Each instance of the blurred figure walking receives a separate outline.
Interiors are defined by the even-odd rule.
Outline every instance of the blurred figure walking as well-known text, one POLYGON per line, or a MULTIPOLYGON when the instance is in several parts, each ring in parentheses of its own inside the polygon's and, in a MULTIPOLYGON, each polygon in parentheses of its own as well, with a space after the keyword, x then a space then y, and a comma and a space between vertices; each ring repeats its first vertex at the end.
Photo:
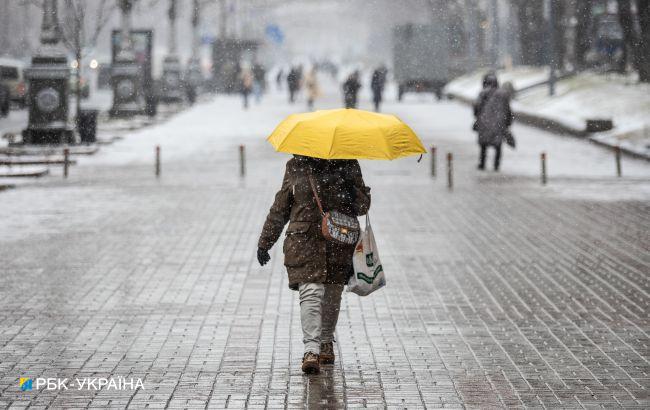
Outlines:
POLYGON ((379 112, 381 103, 383 99, 383 92, 385 87, 387 72, 387 68, 383 65, 374 70, 371 81, 371 87, 373 96, 373 100, 375 112, 379 112))
POLYGON ((500 165, 502 143, 511 137, 509 129, 512 123, 513 118, 510 106, 510 95, 508 91, 499 88, 497 77, 492 73, 488 73, 483 80, 483 89, 479 95, 474 107, 474 114, 476 119, 473 127, 474 131, 478 131, 478 143, 480 147, 480 153, 478 169, 484 171, 487 152, 487 148, 491 146, 495 148, 494 170, 498 172, 500 165))
POLYGON ((302 67, 292 67, 288 75, 287 76, 287 80, 289 92, 289 102, 293 104, 295 102, 296 94, 299 90, 301 85, 302 77, 302 67))
POLYGON ((240 75, 240 91, 243 97, 243 105, 244 109, 248 109, 249 103, 249 96, 252 92, 254 79, 252 72, 247 68, 242 68, 240 75))
POLYGON ((320 92, 317 75, 317 71, 314 66, 305 77, 305 85, 307 93, 307 98, 308 110, 313 111, 314 107, 314 103, 316 99, 320 94, 320 92))
POLYGON ((360 75, 358 69, 348 76, 347 80, 344 82, 343 87, 344 100, 345 108, 357 108, 358 94, 361 87, 360 79, 360 75))
POLYGON ((276 78, 276 85, 278 90, 281 90, 282 88, 282 84, 284 77, 284 70, 281 68, 280 68, 277 73, 276 78))
POLYGON ((261 100, 263 94, 266 90, 266 71, 263 65, 259 63, 254 63, 252 71, 254 81, 253 86, 253 93, 256 101, 258 104, 261 100))

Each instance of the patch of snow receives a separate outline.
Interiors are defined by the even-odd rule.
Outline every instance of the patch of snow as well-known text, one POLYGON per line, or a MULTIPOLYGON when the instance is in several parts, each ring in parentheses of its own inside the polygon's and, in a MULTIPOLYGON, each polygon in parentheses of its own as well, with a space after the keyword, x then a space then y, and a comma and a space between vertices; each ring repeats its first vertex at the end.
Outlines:
MULTIPOLYGON (((600 74, 586 72, 557 81, 556 95, 552 97, 548 95, 548 89, 545 84, 518 93, 512 105, 514 111, 552 120, 576 131, 585 131, 587 119, 613 119, 614 129, 608 132, 593 134, 590 138, 609 145, 619 145, 625 149, 650 157, 650 84, 639 83, 631 77, 613 74, 600 74)), ((517 67, 511 70, 504 70, 497 73, 501 83, 511 81, 517 90, 539 83, 548 77, 548 69, 541 68, 517 67)), ((446 88, 446 92, 467 99, 474 99, 480 91, 483 72, 476 72, 452 81, 446 88)))

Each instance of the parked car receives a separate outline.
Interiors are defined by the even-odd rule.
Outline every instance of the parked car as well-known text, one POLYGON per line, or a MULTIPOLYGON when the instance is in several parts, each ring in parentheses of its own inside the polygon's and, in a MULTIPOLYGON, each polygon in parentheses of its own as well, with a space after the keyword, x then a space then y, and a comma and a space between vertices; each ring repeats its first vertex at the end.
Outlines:
POLYGON ((20 107, 24 107, 26 103, 27 87, 25 79, 25 64, 19 60, 7 58, 0 58, 0 81, 9 89, 10 99, 13 102, 17 103, 20 107))

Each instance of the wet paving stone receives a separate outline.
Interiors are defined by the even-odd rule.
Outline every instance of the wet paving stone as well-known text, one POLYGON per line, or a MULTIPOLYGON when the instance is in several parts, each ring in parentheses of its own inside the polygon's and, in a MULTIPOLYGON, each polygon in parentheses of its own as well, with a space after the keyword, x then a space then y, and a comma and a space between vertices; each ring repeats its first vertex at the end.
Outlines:
MULTIPOLYGON (((497 176, 480 180, 459 171, 453 193, 411 160, 391 164, 393 174, 386 176, 383 163, 362 163, 368 185, 373 187, 372 219, 389 285, 369 298, 344 293, 336 343, 337 362, 314 377, 301 375, 302 340, 296 294, 287 287, 280 246, 272 249, 270 265, 260 269, 255 259, 257 237, 283 170, 283 159, 261 142, 248 146, 253 159, 245 179, 238 179, 235 159, 210 151, 167 164, 161 181, 153 180, 150 170, 127 166, 115 176, 93 177, 114 172, 105 166, 88 166, 63 185, 3 193, 0 200, 33 196, 34 205, 20 211, 27 213, 45 212, 36 203, 45 189, 53 204, 46 219, 22 239, 2 240, 0 253, 0 407, 17 408, 329 408, 392 408, 597 407, 650 408, 650 203, 630 200, 596 201, 555 197, 530 180, 502 182, 497 176), (19 390, 19 378, 141 378, 145 388, 117 390, 19 390), (75 220, 75 213, 100 207, 97 217, 75 220)), ((458 167, 472 168, 473 146, 458 154, 458 167)))

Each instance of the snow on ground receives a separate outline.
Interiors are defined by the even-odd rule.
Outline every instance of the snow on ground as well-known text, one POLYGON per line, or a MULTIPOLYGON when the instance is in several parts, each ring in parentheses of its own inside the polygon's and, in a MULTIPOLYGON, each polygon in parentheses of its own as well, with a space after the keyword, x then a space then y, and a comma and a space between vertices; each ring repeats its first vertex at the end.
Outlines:
MULTIPOLYGON (((623 157, 623 179, 616 179, 614 156, 610 150, 576 139, 550 134, 541 130, 518 124, 513 129, 518 145, 516 151, 504 147, 502 170, 498 174, 491 171, 481 173, 476 170, 478 152, 475 133, 471 131, 472 117, 470 108, 455 102, 435 102, 432 95, 410 95, 400 104, 394 94, 388 94, 382 111, 397 115, 413 127, 427 147, 433 144, 438 147, 439 173, 444 171, 443 159, 446 152, 453 152, 457 161, 455 171, 461 184, 464 177, 471 183, 523 183, 522 187, 537 187, 540 169, 540 154, 543 150, 548 156, 549 188, 544 192, 556 192, 563 196, 589 198, 601 200, 622 199, 649 199, 650 164, 645 161, 623 157)), ((123 133, 123 139, 102 147, 94 156, 77 156, 78 165, 72 168, 71 173, 78 174, 94 173, 97 168, 114 167, 121 170, 131 165, 152 165, 154 160, 154 147, 159 144, 162 150, 163 170, 170 163, 196 164, 196 160, 234 160, 239 143, 248 145, 247 154, 261 158, 273 152, 264 140, 281 120, 291 113, 306 110, 306 103, 302 95, 295 105, 289 105, 284 90, 279 93, 273 86, 271 92, 263 98, 261 104, 252 103, 249 110, 243 110, 240 96, 234 95, 221 95, 203 99, 194 106, 152 126, 123 133)), ((419 175, 419 178, 409 178, 408 183, 429 184, 428 173, 429 158, 425 156, 421 164, 415 164, 415 159, 406 159, 408 166, 398 160, 392 163, 369 161, 363 161, 362 167, 381 179, 394 178, 404 184, 403 175, 419 175)), ((340 107, 341 99, 338 83, 322 78, 321 83, 323 94, 315 104, 318 109, 340 107)), ((33 185, 42 185, 61 178, 61 167, 51 167, 52 174, 33 185)), ((360 109, 372 109, 367 87, 362 95, 360 109)), ((111 132, 106 129, 100 137, 109 137, 111 132)), ((527 81, 535 82, 532 73, 527 81)), ((491 165, 492 151, 487 159, 491 165)))
MULTIPOLYGON (((508 82, 512 83, 516 90, 526 88, 542 82, 548 79, 549 73, 548 69, 543 67, 530 67, 522 66, 513 68, 509 70, 500 70, 497 74, 501 84, 508 82)), ((469 99, 475 99, 481 90, 483 76, 488 72, 485 70, 481 70, 458 78, 448 84, 445 89, 446 93, 457 95, 469 99)))
MULTIPOLYGON (((514 111, 552 120, 577 131, 585 131, 587 119, 613 119, 615 128, 608 132, 593 134, 592 139, 611 145, 619 145, 625 149, 650 157, 650 84, 640 84, 630 77, 613 74, 599 74, 587 72, 558 81, 556 89, 556 96, 550 98, 547 86, 543 85, 518 93, 513 103, 514 111)), ((498 75, 501 82, 512 81, 516 90, 538 83, 548 77, 548 70, 544 68, 523 68, 499 71, 498 75)), ((471 99, 475 98, 479 93, 484 72, 476 72, 453 81, 447 87, 447 93, 471 99)))

